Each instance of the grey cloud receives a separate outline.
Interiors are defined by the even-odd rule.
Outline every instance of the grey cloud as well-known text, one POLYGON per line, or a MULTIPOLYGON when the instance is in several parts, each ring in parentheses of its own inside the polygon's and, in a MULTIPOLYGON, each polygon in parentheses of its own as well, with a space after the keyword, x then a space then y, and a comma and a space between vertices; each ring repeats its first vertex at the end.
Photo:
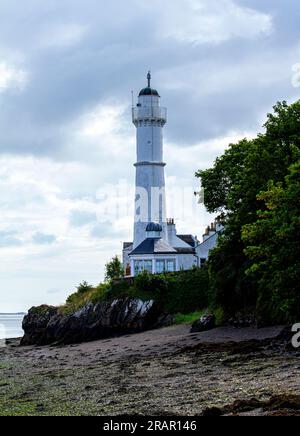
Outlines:
POLYGON ((279 52, 280 44, 278 36, 296 46, 300 38, 299 21, 300 8, 293 7, 293 14, 289 13, 293 2, 258 2, 238 0, 237 4, 273 14, 274 30, 271 35, 260 35, 260 42, 238 38, 221 44, 194 45, 170 39, 158 38, 161 22, 153 19, 157 12, 153 3, 153 14, 149 15, 138 3, 132 0, 135 8, 130 8, 122 0, 116 0, 103 8, 96 0, 64 2, 28 0, 25 7, 14 0, 0 7, 5 25, 0 29, 1 44, 8 50, 23 50, 25 56, 24 65, 30 72, 30 84, 23 93, 5 94, 0 123, 0 150, 11 153, 44 155, 72 160, 70 149, 66 149, 65 144, 70 123, 83 113, 109 97, 130 105, 130 89, 137 91, 144 85, 144 78, 150 59, 154 82, 163 97, 163 104, 169 106, 169 124, 167 128, 168 138, 180 146, 189 145, 234 130, 259 126, 257 114, 270 107, 288 91, 292 97, 297 94, 288 88, 288 84, 280 83, 270 90, 265 76, 265 86, 256 86, 262 70, 252 73, 252 79, 239 77, 239 81, 244 81, 244 86, 235 90, 227 90, 227 83, 222 81, 222 70, 234 64, 238 76, 242 64, 249 58, 258 64, 270 54, 284 57, 284 46, 279 52), (63 25, 74 24, 86 26, 87 30, 82 39, 74 45, 58 47, 39 47, 39 34, 45 34, 45 29, 63 25), (218 86, 203 94, 199 91, 206 88, 206 77, 210 76, 212 69, 220 72, 218 86), (179 81, 175 71, 186 64, 186 74, 180 77, 181 86, 171 88, 179 81), (15 25, 9 24, 13 18, 15 25))

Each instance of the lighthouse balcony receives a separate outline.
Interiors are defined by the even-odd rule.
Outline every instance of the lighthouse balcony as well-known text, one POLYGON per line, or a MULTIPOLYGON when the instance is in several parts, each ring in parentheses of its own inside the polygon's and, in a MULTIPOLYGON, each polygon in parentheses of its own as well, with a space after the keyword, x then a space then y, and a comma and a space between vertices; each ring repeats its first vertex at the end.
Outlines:
POLYGON ((167 108, 161 107, 137 107, 132 109, 132 113, 133 123, 135 124, 139 122, 148 121, 157 121, 165 123, 167 122, 167 108))

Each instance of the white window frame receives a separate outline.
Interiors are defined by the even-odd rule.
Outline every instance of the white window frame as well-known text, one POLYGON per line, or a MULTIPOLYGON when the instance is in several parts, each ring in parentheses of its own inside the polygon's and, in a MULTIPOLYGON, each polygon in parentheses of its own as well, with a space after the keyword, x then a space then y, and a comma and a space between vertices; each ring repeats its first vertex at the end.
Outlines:
MULTIPOLYGON (((147 256, 130 256, 131 265, 131 269, 134 274, 134 276, 139 275, 140 271, 136 272, 135 267, 135 262, 140 261, 138 262, 143 262, 152 261, 152 274, 158 274, 156 267, 156 261, 160 261, 158 260, 164 261, 164 272, 168 272, 167 269, 168 262, 174 262, 174 272, 175 272, 179 270, 179 257, 177 256, 155 255, 149 255, 147 256)), ((144 266, 143 269, 144 271, 144 266)))

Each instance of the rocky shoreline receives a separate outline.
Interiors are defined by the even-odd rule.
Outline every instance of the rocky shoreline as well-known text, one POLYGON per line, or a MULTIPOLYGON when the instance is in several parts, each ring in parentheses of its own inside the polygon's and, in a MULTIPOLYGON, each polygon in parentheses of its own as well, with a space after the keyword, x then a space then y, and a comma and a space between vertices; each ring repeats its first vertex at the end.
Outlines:
POLYGON ((79 345, 57 346, 33 346, 19 347, 17 341, 8 341, 7 348, 0 348, 0 415, 32 415, 36 416, 71 415, 101 415, 105 416, 132 415, 218 416, 223 415, 300 415, 299 352, 291 347, 287 332, 283 332, 282 327, 257 330, 253 328, 237 329, 229 327, 218 328, 208 332, 190 334, 190 326, 173 326, 118 338, 105 339, 79 345))
POLYGON ((173 320, 172 316, 162 310, 153 300, 147 301, 128 297, 124 297, 110 301, 97 303, 88 303, 84 306, 69 313, 65 313, 59 308, 45 305, 31 308, 28 313, 24 318, 23 323, 24 336, 21 341, 21 345, 25 346, 28 345, 74 344, 82 342, 88 342, 111 337, 137 333, 148 330, 168 326, 172 324, 173 320))

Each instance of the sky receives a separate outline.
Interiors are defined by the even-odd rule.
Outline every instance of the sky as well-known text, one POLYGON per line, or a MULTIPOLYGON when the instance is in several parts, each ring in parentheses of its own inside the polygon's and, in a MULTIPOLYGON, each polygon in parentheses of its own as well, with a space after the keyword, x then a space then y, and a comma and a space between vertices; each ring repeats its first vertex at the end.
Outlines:
POLYGON ((154 86, 160 92, 162 105, 168 107, 168 123, 164 130, 167 185, 168 216, 176 219, 179 232, 197 234, 200 239, 205 227, 212 219, 193 195, 199 184, 194 175, 197 170, 209 168, 230 143, 246 137, 253 137, 261 131, 267 114, 278 100, 296 101, 300 96, 300 5, 298 0, 129 0, 23 0, 0 0, 0 312, 24 311, 33 305, 62 303, 82 280, 97 285, 103 278, 105 264, 113 255, 121 253, 122 241, 132 241, 134 189, 134 164, 136 156, 135 129, 131 122, 132 90, 135 97, 146 84, 146 74, 151 68, 154 86))

